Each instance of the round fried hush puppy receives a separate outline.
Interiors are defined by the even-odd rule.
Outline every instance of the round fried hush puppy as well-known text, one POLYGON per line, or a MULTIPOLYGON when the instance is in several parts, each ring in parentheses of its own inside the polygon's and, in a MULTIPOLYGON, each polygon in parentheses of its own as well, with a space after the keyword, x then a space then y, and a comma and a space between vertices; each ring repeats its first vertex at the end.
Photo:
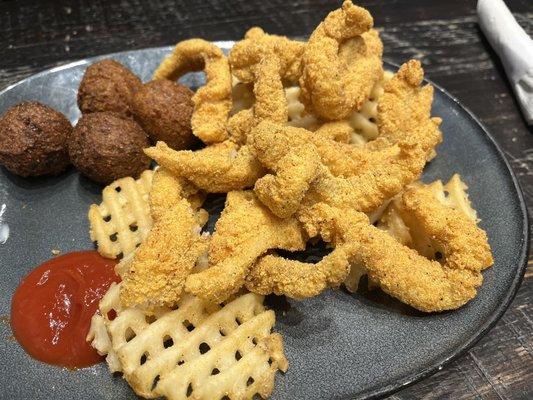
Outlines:
POLYGON ((68 151, 72 162, 80 172, 96 182, 107 184, 119 178, 129 176, 136 177, 150 165, 150 160, 143 152, 143 148, 148 147, 149 143, 146 134, 136 122, 127 118, 122 118, 117 114, 106 112, 85 114, 81 119, 80 119, 68 141, 68 151))
POLYGON ((60 173, 70 164, 66 145, 68 137, 71 133, 72 127, 69 121, 60 113, 47 106, 37 102, 23 102, 9 109, 0 119, 0 163, 13 173, 25 177, 60 173))
POLYGON ((182 150, 187 149, 194 145, 197 141, 191 130, 191 118, 194 106, 192 100, 193 92, 188 88, 178 83, 163 79, 157 79, 144 84, 140 90, 133 96, 132 106, 136 119, 150 137, 153 143, 163 141, 170 147, 176 150, 182 150))
POLYGON ((108 59, 97 62, 88 67, 79 86, 78 93, 78 106, 83 114, 106 111, 113 112, 128 117, 132 116, 131 102, 133 94, 142 87, 141 80, 128 69, 116 61, 108 59))

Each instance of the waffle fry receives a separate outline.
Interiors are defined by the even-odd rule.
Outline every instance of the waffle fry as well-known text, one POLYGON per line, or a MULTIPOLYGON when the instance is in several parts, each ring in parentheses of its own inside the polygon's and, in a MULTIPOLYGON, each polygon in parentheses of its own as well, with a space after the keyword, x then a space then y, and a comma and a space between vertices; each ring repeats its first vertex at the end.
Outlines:
POLYGON ((94 204, 89 207, 88 217, 90 224, 90 234, 91 240, 96 242, 98 252, 103 256, 109 258, 116 258, 120 255, 126 256, 132 252, 141 242, 146 237, 152 226, 152 220, 150 216, 149 201, 149 193, 152 183, 153 171, 145 170, 138 180, 129 177, 118 179, 103 189, 102 196, 102 203, 98 205, 94 204))
POLYGON ((220 399, 226 396, 232 399, 252 399, 256 392, 265 399, 273 391, 275 372, 279 369, 286 372, 288 364, 284 355, 281 335, 270 332, 275 322, 274 312, 265 310, 262 304, 263 297, 255 294, 245 294, 222 306, 212 305, 192 296, 186 296, 181 299, 176 309, 160 308, 149 314, 135 308, 122 309, 119 296, 120 288, 120 284, 111 287, 100 303, 100 315, 94 315, 87 339, 101 354, 105 354, 111 372, 123 372, 125 378, 138 395, 149 398, 164 396, 170 399, 220 399), (109 318, 112 309, 117 316, 113 319, 109 318))
POLYGON ((441 203, 449 206, 461 212, 476 222, 479 222, 476 211, 471 205, 467 191, 468 187, 461 179, 460 175, 454 174, 450 180, 445 185, 439 180, 431 184, 434 191, 434 195, 438 198, 441 203))
POLYGON ((385 71, 382 79, 376 83, 371 91, 369 98, 364 102, 359 110, 349 115, 347 119, 354 130, 354 133, 360 137, 354 136, 351 141, 358 144, 363 138, 363 143, 367 141, 376 139, 378 135, 378 128, 375 122, 377 115, 377 102, 379 98, 384 91, 384 83, 388 81, 393 75, 393 73, 389 71, 385 71))

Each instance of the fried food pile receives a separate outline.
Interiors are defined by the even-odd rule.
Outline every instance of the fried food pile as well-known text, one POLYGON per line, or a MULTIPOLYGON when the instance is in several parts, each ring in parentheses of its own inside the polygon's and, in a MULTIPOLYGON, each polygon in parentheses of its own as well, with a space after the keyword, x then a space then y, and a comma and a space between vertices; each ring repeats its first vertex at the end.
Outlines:
POLYGON ((436 148, 442 140, 441 119, 431 115, 434 87, 423 84, 424 72, 419 61, 409 60, 394 74, 383 70, 382 57, 383 46, 368 11, 346 0, 340 9, 331 12, 304 43, 251 28, 226 56, 213 44, 197 38, 180 42, 154 73, 154 79, 175 80, 189 72, 205 70, 207 83, 193 95, 192 132, 205 146, 197 150, 176 150, 161 141, 143 151, 159 165, 152 178, 148 199, 133 195, 121 203, 110 202, 109 194, 102 205, 92 207, 92 237, 104 255, 125 256, 118 267, 123 280, 115 294, 121 307, 155 313, 180 306, 185 299, 193 298, 206 304, 225 305, 247 292, 259 295, 275 294, 303 300, 344 284, 349 291, 356 291, 360 278, 366 274, 370 285, 421 311, 434 312, 457 309, 475 297, 482 280, 481 271, 494 263, 486 233, 477 226, 477 218, 466 193, 466 186, 457 174, 447 183, 422 184, 419 179, 427 162, 437 155, 436 148), (210 194, 226 194, 224 208, 211 234, 204 226, 209 217, 203 200, 210 194), (330 252, 316 263, 298 261, 286 255, 321 241, 326 243, 330 252), (116 203, 131 221, 146 221, 149 230, 120 246, 123 237, 132 236, 122 222, 116 203), (105 229, 121 234, 118 242, 109 243, 105 229))

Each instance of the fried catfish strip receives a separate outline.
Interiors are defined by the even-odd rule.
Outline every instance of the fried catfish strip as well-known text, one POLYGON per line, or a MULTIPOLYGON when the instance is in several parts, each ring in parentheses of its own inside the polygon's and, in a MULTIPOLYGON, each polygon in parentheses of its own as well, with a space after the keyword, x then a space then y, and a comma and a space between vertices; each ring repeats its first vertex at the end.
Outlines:
POLYGON ((198 89, 193 97, 194 109, 191 120, 192 132, 206 144, 221 142, 227 139, 226 125, 232 105, 232 81, 229 63, 221 50, 215 45, 202 39, 190 39, 178 43, 171 54, 162 62, 153 75, 153 79, 177 79, 188 72, 204 70, 206 75, 206 84, 198 89))
POLYGON ((321 137, 325 139, 330 139, 338 142, 345 143, 349 143, 354 133, 354 130, 348 121, 344 120, 342 121, 326 122, 313 132, 314 134, 321 137))
POLYGON ((306 238, 297 220, 291 218, 281 219, 274 215, 254 196, 253 192, 229 192, 227 198, 225 208, 216 224, 215 231, 210 244, 209 257, 210 268, 199 273, 190 275, 186 282, 186 290, 191 293, 201 298, 216 302, 222 302, 241 288, 245 282, 245 278, 250 268, 257 258, 270 249, 302 250, 305 246, 306 238))
POLYGON ((384 146, 378 147, 371 143, 362 148, 346 143, 339 142, 316 132, 311 132, 301 128, 286 126, 270 121, 262 121, 252 131, 250 141, 255 150, 260 161, 266 168, 275 171, 278 163, 284 156, 298 148, 309 143, 313 144, 316 148, 324 165, 330 170, 333 175, 346 177, 356 175, 368 169, 370 165, 375 163, 379 160, 385 160, 399 153, 399 147, 391 146, 389 142, 384 146), (376 148, 370 148, 371 144, 376 148))
POLYGON ((270 174, 258 179, 254 187, 254 191, 258 198, 278 217, 283 218, 292 216, 298 209, 303 198, 309 189, 311 182, 317 177, 321 163, 320 158, 315 146, 309 144, 301 147, 283 157, 276 167, 276 175, 270 174))
POLYGON ((398 155, 382 161, 371 164, 367 170, 359 175, 347 178, 336 177, 324 169, 321 175, 317 178, 308 194, 304 199, 303 204, 307 206, 323 202, 342 209, 346 208, 368 213, 372 213, 381 206, 384 202, 402 191, 405 186, 419 178, 425 164, 423 151, 418 147, 407 150, 401 149, 398 155))
MULTIPOLYGON (((405 141, 398 145, 385 145, 381 146, 371 143, 363 148, 322 138, 304 129, 277 125, 268 121, 263 121, 252 131, 251 142, 261 163, 266 167, 280 174, 291 174, 290 164, 282 172, 279 167, 280 162, 284 157, 307 143, 315 146, 323 165, 302 201, 307 206, 322 202, 341 208, 348 208, 367 213, 373 212, 387 200, 401 191, 404 186, 419 178, 425 163, 425 155, 418 144, 410 144, 405 141), (376 147, 376 150, 366 149, 371 145, 376 147)), ((279 207, 274 207, 270 210, 276 213, 279 207)), ((277 188, 278 193, 284 191, 277 188)), ((292 185, 287 180, 286 185, 292 185)), ((290 188, 285 188, 287 194, 290 188)))
MULTIPOLYGON (((395 203, 401 217, 411 232, 414 240, 413 247, 423 254, 423 249, 431 247, 443 255, 445 264, 454 269, 468 269, 474 271, 480 271, 493 264, 493 258, 486 234, 467 214, 445 205, 437 199, 431 185, 416 184, 409 187, 395 203), (420 238, 429 238, 431 246, 423 246, 416 242, 420 238)), ((430 257, 434 257, 434 254, 424 254, 430 257)))
POLYGON ((355 263, 363 265, 371 279, 379 285, 384 292, 417 309, 426 312, 432 312, 456 309, 475 297, 478 288, 482 282, 482 275, 478 272, 465 269, 454 269, 423 257, 414 250, 402 245, 385 232, 369 224, 360 233, 358 239, 360 246, 359 251, 354 259, 355 263))
POLYGON ((282 295, 299 300, 315 296, 328 288, 337 288, 343 282, 350 270, 350 263, 342 247, 338 247, 316 264, 302 262, 294 260, 290 260, 274 255, 267 255, 263 257, 255 264, 246 279, 246 286, 249 291, 260 294, 271 294, 282 295))
POLYGON ((256 78, 253 69, 259 62, 265 58, 271 58, 274 56, 280 60, 280 76, 285 80, 291 83, 297 83, 301 73, 301 60, 306 43, 288 39, 287 37, 268 34, 258 27, 253 27, 246 32, 244 39, 236 43, 232 48, 229 54, 229 61, 232 69, 232 73, 242 82, 253 82, 256 78))
POLYGON ((485 232, 477 227, 474 221, 466 215, 439 202, 432 193, 431 186, 413 186, 402 195, 400 208, 407 224, 412 227, 424 230, 438 249, 442 252, 443 258, 440 263, 424 257, 418 252, 403 245, 385 232, 370 225, 361 231, 359 239, 361 247, 356 255, 355 262, 364 266, 372 280, 376 282, 385 292, 422 311, 429 312, 456 309, 475 297, 478 288, 483 281, 480 271, 493 264, 493 259, 485 232))
POLYGON ((411 60, 401 66, 397 73, 384 85, 384 93, 379 97, 378 106, 377 123, 380 137, 384 137, 394 142, 401 142, 408 135, 415 140, 427 154, 427 158, 431 158, 435 154, 434 149, 442 140, 442 134, 439 129, 441 119, 437 117, 430 118, 434 88, 430 85, 420 86, 423 80, 424 72, 418 60, 411 60))
POLYGON ((280 63, 279 58, 275 56, 263 58, 254 68, 252 73, 255 78, 253 82, 253 89, 255 102, 251 109, 245 109, 232 116, 228 122, 228 130, 231 140, 236 143, 242 145, 247 143, 249 133, 253 127, 263 120, 269 120, 284 124, 288 119, 288 113, 287 100, 280 75, 280 63))
POLYGON ((159 164, 175 174, 185 178, 196 186, 210 193, 224 193, 229 191, 252 187, 257 179, 264 175, 264 169, 251 150, 249 146, 238 147, 238 145, 228 140, 224 142, 215 144, 196 151, 176 151, 170 148, 163 142, 158 142, 156 146, 144 149, 145 153, 159 164))
MULTIPOLYGON (((403 245, 386 232, 371 225, 364 214, 348 209, 338 209, 323 203, 314 205, 301 213, 300 220, 310 236, 321 235, 325 241, 331 241, 337 248, 341 247, 348 262, 360 265, 368 274, 370 279, 375 282, 388 294, 424 312, 444 311, 458 308, 474 298, 482 281, 480 270, 493 263, 483 233, 475 233, 476 227, 474 222, 466 216, 439 203, 435 205, 432 200, 431 211, 439 212, 439 229, 431 229, 433 222, 427 219, 421 221, 433 232, 439 234, 438 240, 442 240, 445 259, 442 264, 422 256, 418 252, 403 245), (469 242, 474 248, 467 248, 464 243, 471 240, 465 236, 475 235, 474 243, 469 242), (455 228, 461 229, 457 234, 452 233, 455 228), (478 251, 482 252, 481 256, 473 255, 478 251)), ((266 293, 270 291, 280 294, 296 294, 299 298, 304 292, 315 293, 328 286, 325 282, 324 276, 312 270, 309 264, 293 262, 279 258, 275 260, 268 260, 253 267, 247 279, 249 289, 266 293), (298 284, 301 288, 296 288, 291 274, 296 272, 300 278, 298 284)), ((344 274, 344 261, 330 265, 330 270, 334 272, 340 271, 344 274)))
POLYGON ((321 235, 324 240, 333 244, 334 250, 320 261, 315 264, 286 259, 277 255, 267 255, 258 260, 251 269, 246 279, 246 288, 255 293, 284 295, 297 299, 302 299, 318 295, 325 289, 338 287, 346 278, 349 272, 353 255, 357 250, 356 243, 351 241, 351 236, 346 235, 350 230, 349 224, 369 223, 365 214, 349 211, 350 218, 345 219, 343 213, 329 206, 319 205, 306 209, 301 216, 301 221, 310 235, 315 236, 321 235))
POLYGON ((201 206, 206 196, 196 187, 185 179, 174 174, 161 166, 155 171, 149 199, 151 216, 154 221, 161 219, 165 212, 180 201, 182 198, 186 198, 189 202, 192 208, 196 211, 201 206))
POLYGON ((186 278, 191 271, 201 253, 205 251, 207 242, 199 233, 200 229, 195 213, 186 199, 181 199, 161 216, 155 223, 149 234, 136 251, 127 271, 124 275, 120 295, 123 306, 134 306, 139 305, 150 308, 161 306, 171 306, 177 303, 181 295, 186 278))
POLYGON ((369 95, 375 83, 382 77, 383 73, 381 57, 382 53, 382 44, 377 31, 369 29, 373 26, 373 20, 368 11, 360 7, 353 5, 351 1, 345 1, 340 9, 331 12, 312 34, 305 49, 302 61, 302 76, 299 81, 302 89, 301 98, 306 107, 321 117, 327 120, 337 120, 345 118, 352 112, 358 109, 369 95))

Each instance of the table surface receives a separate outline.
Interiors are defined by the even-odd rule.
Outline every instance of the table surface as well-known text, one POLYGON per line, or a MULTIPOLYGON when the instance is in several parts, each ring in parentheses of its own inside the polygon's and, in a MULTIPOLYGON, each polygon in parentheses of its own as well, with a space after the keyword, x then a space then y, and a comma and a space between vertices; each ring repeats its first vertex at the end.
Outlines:
MULTIPOLYGON (((169 45, 186 38, 198 36, 211 40, 239 40, 250 26, 259 25, 269 32, 291 36, 307 36, 327 12, 339 6, 339 1, 295 0, 196 1, 88 0, 35 1, 0 1, 0 89, 41 70, 85 57, 130 49, 169 45)), ((445 1, 417 0, 366 0, 358 3, 371 11, 384 43, 384 58, 397 64, 414 57, 421 60, 429 78, 446 89, 479 117, 504 150, 522 186, 530 213, 533 209, 533 128, 526 126, 499 60, 482 35, 477 24, 474 1, 457 0, 445 1)), ((390 399, 436 398, 533 399, 533 257, 530 258, 524 281, 513 303, 498 324, 467 353, 434 375, 393 395, 390 399)), ((527 32, 533 35, 533 3, 529 0, 506 0, 508 5, 527 32)))

